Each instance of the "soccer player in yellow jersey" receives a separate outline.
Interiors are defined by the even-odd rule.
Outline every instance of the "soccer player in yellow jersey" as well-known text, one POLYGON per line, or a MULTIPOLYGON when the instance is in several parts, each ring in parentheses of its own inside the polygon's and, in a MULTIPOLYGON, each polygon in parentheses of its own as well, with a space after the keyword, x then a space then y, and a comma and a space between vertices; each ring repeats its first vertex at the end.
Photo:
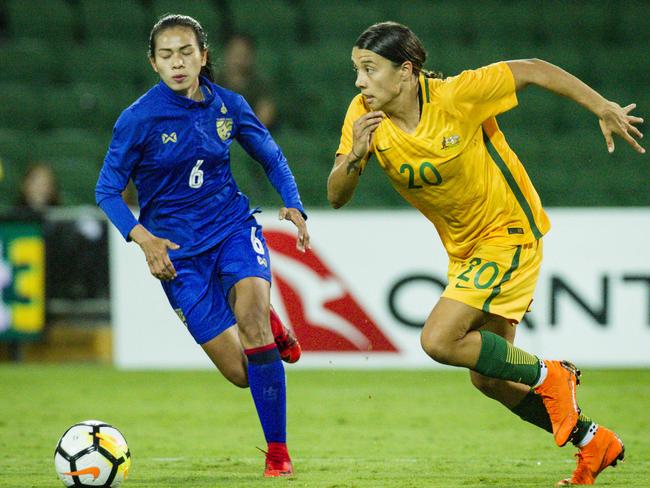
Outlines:
POLYGON ((394 188, 435 225, 449 257, 448 285, 424 324, 420 344, 429 356, 440 363, 469 368, 472 383, 486 395, 501 402, 520 417, 552 433, 559 447, 571 441, 579 448, 577 470, 559 485, 592 484, 600 471, 624 458, 624 447, 617 435, 582 414, 575 397, 580 372, 570 362, 544 360, 513 346, 516 326, 530 306, 542 259, 542 238, 551 225, 526 171, 499 128, 495 116, 517 106, 517 92, 531 83, 578 102, 597 116, 609 151, 614 151, 613 133, 619 136, 641 153, 646 152, 635 139, 643 136, 633 124, 644 121, 630 114, 635 104, 624 107, 607 100, 572 75, 551 64, 535 59, 501 62, 443 79, 422 69, 426 54, 419 39, 407 27, 390 21, 370 26, 357 40, 352 50, 352 61, 357 72, 356 85, 361 93, 352 100, 346 115, 334 165, 328 180, 328 200, 337 209, 350 200, 371 153, 389 178, 394 188))

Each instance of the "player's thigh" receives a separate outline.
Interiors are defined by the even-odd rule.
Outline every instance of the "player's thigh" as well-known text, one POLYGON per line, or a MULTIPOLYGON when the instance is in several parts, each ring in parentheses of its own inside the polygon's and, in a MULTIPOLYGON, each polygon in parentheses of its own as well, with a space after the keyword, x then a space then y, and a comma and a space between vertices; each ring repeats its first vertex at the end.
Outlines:
POLYGON ((270 330, 269 319, 271 273, 270 268, 270 258, 261 227, 254 218, 250 218, 222 244, 218 264, 220 281, 224 295, 228 297, 228 301, 236 319, 244 348, 256 347, 273 342, 273 338, 270 330))
POLYGON ((208 356, 225 378, 237 386, 244 387, 248 386, 247 369, 247 361, 240 340, 236 326, 232 326, 221 333, 201 346, 208 356))
POLYGON ((230 291, 230 299, 237 322, 242 343, 245 348, 257 347, 272 343, 274 339, 271 331, 269 319, 270 309, 270 283, 261 277, 245 277, 233 285, 230 291))
POLYGON ((161 282, 170 304, 197 343, 201 345, 211 340, 233 325, 236 321, 221 287, 218 277, 218 270, 215 265, 219 249, 215 249, 196 257, 174 261, 177 274, 177 279, 161 282))
MULTIPOLYGON (((235 311, 235 301, 238 297, 237 291, 233 292, 234 286, 247 278, 257 277, 271 284, 270 255, 262 232, 262 228, 252 216, 247 221, 243 222, 236 231, 231 234, 220 246, 220 252, 217 264, 219 271, 219 277, 224 295, 228 297, 231 308, 235 311)), ((248 292, 248 287, 240 287, 239 294, 248 292)))

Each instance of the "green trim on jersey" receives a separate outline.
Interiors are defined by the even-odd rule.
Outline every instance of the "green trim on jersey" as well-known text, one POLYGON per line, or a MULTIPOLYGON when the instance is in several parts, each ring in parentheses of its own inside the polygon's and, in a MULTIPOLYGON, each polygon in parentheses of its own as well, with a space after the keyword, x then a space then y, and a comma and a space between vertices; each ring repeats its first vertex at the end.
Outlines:
POLYGON ((511 172, 505 163, 485 132, 484 133, 484 142, 489 154, 503 175, 523 211, 526 216, 532 232, 536 239, 540 239, 543 235, 540 231, 535 222, 530 206, 511 172))
POLYGON ((508 269, 499 283, 492 291, 488 298, 484 302, 482 309, 485 312, 489 312, 489 308, 492 301, 496 296, 500 293, 502 284, 509 280, 513 272, 518 268, 519 264, 519 259, 521 252, 522 246, 518 245, 513 257, 510 268, 508 269))
POLYGON ((425 77, 424 80, 425 91, 426 99, 426 103, 429 103, 430 101, 430 96, 429 87, 428 78, 425 77))

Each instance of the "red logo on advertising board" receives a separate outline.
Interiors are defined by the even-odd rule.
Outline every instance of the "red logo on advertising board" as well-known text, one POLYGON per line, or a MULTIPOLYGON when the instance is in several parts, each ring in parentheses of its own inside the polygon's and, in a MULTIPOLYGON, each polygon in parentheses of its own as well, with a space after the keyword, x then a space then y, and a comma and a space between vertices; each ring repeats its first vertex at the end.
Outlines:
POLYGON ((359 351, 398 352, 396 348, 358 303, 344 284, 327 266, 313 249, 302 254, 295 247, 295 234, 274 230, 265 230, 264 235, 268 246, 272 251, 272 268, 274 285, 278 290, 290 323, 299 339, 303 350, 308 351, 359 351))

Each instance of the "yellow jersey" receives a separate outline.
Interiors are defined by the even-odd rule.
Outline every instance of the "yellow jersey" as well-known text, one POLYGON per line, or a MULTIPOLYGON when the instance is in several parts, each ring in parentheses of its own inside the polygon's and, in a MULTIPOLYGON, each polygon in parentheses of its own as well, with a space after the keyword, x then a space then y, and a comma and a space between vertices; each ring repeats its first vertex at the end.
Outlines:
MULTIPOLYGON (((370 150, 396 190, 434 224, 449 256, 458 259, 467 259, 478 245, 484 243, 517 245, 531 242, 542 237, 550 229, 550 222, 542 207, 540 199, 519 159, 509 146, 494 117, 517 105, 515 82, 511 70, 504 61, 444 79, 419 77, 422 104, 420 120, 413 134, 406 133, 387 118, 380 123, 373 136, 370 150)), ((348 154, 352 147, 352 123, 369 111, 360 93, 352 101, 347 111, 337 154, 348 154)), ((365 167, 368 156, 361 163, 361 169, 365 167)))

